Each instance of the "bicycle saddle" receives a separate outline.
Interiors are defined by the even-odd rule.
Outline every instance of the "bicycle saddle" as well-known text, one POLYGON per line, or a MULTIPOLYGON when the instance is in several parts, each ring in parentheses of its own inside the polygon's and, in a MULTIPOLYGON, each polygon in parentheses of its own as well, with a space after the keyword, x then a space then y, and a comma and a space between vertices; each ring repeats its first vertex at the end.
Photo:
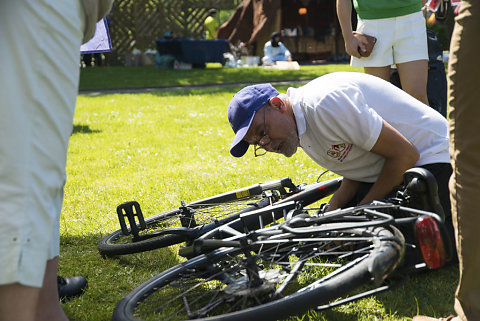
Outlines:
POLYGON ((445 219, 445 214, 438 195, 438 188, 436 179, 430 171, 424 168, 416 167, 406 171, 403 176, 405 192, 409 198, 410 206, 420 209, 432 211, 440 216, 443 222, 445 219))

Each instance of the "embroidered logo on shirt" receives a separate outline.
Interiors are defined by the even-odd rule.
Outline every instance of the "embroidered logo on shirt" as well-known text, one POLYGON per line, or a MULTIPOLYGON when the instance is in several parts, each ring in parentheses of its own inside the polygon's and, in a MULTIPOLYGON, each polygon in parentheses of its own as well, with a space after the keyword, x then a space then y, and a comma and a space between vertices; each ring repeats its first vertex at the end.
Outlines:
POLYGON ((341 143, 343 144, 332 145, 328 151, 327 150, 327 155, 331 157, 336 159, 341 162, 348 156, 348 154, 352 148, 353 144, 349 144, 341 143))

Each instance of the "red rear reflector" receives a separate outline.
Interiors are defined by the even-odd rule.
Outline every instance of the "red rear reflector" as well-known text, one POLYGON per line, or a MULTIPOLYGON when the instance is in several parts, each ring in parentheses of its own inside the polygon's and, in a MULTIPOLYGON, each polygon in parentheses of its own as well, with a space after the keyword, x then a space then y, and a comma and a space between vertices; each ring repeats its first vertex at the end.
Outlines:
POLYGON ((424 216, 419 218, 416 223, 416 230, 417 238, 422 254, 424 260, 427 265, 430 269, 434 269, 442 267, 445 263, 445 259, 446 255, 443 240, 440 231, 436 222, 433 218, 428 216, 424 216))

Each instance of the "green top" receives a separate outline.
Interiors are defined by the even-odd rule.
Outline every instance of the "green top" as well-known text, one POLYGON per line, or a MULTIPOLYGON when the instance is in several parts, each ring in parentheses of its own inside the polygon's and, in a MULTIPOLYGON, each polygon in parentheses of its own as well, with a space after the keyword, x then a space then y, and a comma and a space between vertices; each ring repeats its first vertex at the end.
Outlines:
POLYGON ((420 0, 353 0, 354 7, 360 19, 381 19, 388 18, 397 17, 417 12, 421 10, 422 5, 420 0))
POLYGON ((216 39, 218 25, 217 20, 210 16, 206 18, 204 22, 204 26, 206 34, 206 39, 216 39))

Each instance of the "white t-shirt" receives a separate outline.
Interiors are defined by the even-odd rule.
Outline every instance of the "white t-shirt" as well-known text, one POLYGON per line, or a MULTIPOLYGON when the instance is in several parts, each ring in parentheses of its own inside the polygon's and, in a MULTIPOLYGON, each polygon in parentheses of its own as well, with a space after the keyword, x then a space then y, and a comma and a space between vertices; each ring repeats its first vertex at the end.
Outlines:
POLYGON ((415 166, 436 163, 449 163, 449 145, 446 119, 439 113, 388 82, 368 74, 352 72, 335 72, 318 78, 299 88, 289 88, 287 92, 294 110, 301 148, 318 164, 340 175, 350 179, 365 182, 375 182, 384 164, 385 158, 370 151, 379 137, 382 127, 382 120, 386 121, 415 145, 421 155, 415 166))

